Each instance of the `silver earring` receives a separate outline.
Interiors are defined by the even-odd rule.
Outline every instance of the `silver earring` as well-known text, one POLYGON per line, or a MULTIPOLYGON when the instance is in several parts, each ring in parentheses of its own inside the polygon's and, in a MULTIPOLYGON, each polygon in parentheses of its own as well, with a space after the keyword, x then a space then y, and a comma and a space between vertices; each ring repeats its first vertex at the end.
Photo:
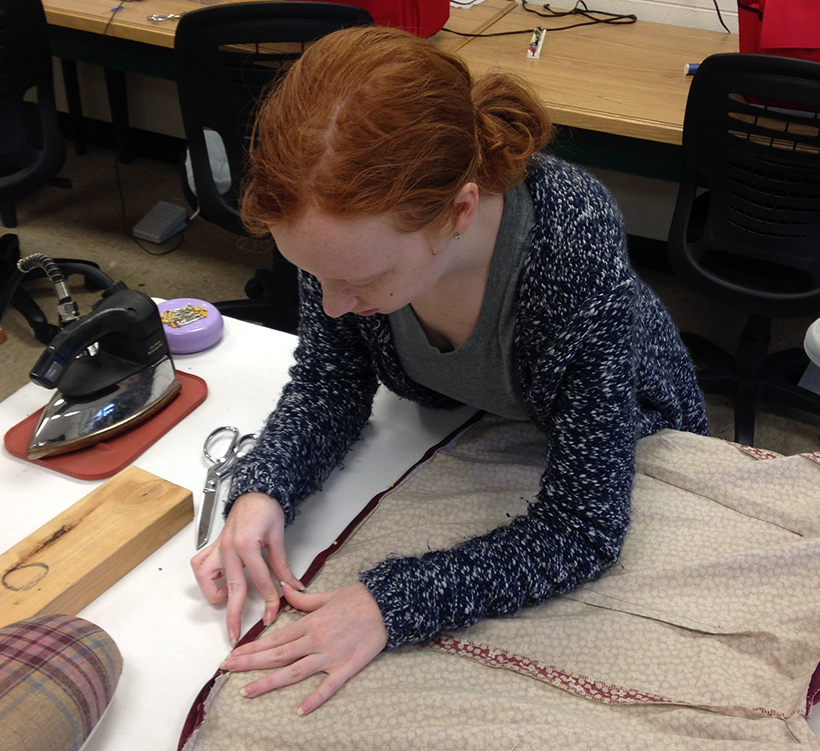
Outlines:
POLYGON ((460 240, 462 236, 460 233, 456 232, 454 238, 456 241, 460 240))

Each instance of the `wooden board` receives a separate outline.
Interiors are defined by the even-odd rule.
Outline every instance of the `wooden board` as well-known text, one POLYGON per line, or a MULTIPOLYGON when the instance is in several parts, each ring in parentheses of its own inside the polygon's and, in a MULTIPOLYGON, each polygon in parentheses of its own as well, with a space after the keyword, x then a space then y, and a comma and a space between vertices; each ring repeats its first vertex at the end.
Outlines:
POLYGON ((74 615, 189 523, 193 517, 192 492, 131 465, 0 556, 0 627, 29 617, 57 613, 74 615))

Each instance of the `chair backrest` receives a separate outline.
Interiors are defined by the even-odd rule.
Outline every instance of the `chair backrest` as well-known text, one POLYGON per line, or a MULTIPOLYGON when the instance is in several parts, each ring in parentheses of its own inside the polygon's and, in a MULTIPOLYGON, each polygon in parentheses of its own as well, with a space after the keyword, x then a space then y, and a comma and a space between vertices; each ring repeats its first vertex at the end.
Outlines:
POLYGON ((730 53, 706 58, 692 80, 684 121, 683 142, 684 163, 679 194, 669 236, 670 263, 681 278, 709 297, 745 311, 772 317, 820 314, 820 63, 782 57, 730 53))
POLYGON ((39 189, 55 176, 65 162, 65 142, 58 126, 54 97, 52 64, 46 19, 40 0, 0 0, 0 203, 11 203, 39 189), (37 106, 24 103, 24 95, 33 88, 37 91, 37 106), (40 117, 29 117, 35 110, 40 117))
POLYGON ((372 23, 371 15, 358 8, 333 3, 332 2, 254 2, 207 7, 187 14, 180 19, 175 38, 175 52, 179 100, 199 206, 204 218, 236 234, 244 234, 238 212, 238 200, 257 103, 270 82, 283 75, 304 50, 306 44, 341 28, 372 23), (204 130, 216 131, 222 142, 230 173, 230 185, 226 190, 215 185, 204 130))

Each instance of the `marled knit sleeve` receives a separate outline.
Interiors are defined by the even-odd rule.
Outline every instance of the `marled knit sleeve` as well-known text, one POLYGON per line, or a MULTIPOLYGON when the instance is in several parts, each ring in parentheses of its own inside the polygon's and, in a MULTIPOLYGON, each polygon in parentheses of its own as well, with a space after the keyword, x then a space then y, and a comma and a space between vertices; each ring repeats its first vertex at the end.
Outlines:
POLYGON ((539 387, 558 393, 549 409, 547 450, 540 491, 525 514, 511 523, 449 550, 430 552, 421 557, 390 558, 360 575, 381 608, 388 633, 388 647, 430 641, 443 632, 470 626, 482 617, 514 613, 523 606, 537 604, 595 578, 616 562, 629 521, 631 485, 633 477, 637 414, 633 370, 635 360, 631 344, 632 284, 626 283, 609 294, 591 299, 536 365, 545 380, 539 387))
POLYGON ((357 329, 344 317, 332 320, 322 311, 321 286, 313 277, 300 272, 300 322, 299 343, 294 353, 295 363, 290 372, 290 378, 255 447, 239 464, 233 478, 226 515, 232 502, 241 494, 254 491, 264 492, 278 500, 284 509, 287 525, 293 521, 297 504, 320 487, 333 468, 339 464, 368 421, 378 383, 371 364, 371 357, 357 329))
POLYGON ((629 522, 635 446, 641 431, 642 405, 637 404, 645 320, 639 320, 646 291, 627 264, 622 219, 609 193, 587 173, 554 159, 537 159, 528 182, 536 207, 534 247, 518 288, 516 339, 524 395, 532 420, 546 434, 545 468, 537 495, 525 513, 506 525, 448 550, 430 552, 420 557, 389 558, 359 576, 380 605, 388 633, 388 647, 429 641, 446 631, 467 627, 483 617, 510 614, 524 606, 537 604, 600 576, 617 561, 629 522))

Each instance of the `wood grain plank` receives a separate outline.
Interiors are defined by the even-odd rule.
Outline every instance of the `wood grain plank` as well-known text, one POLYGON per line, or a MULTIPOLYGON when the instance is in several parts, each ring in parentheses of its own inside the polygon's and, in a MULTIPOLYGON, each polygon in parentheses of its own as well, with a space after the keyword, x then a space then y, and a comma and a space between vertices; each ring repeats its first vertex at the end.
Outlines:
POLYGON ((58 613, 74 615, 158 548, 193 519, 192 492, 131 465, 122 471, 0 556, 0 627, 33 616, 58 613))
MULTIPOLYGON (((475 74, 501 71, 518 75, 527 82, 546 105, 556 123, 653 141, 681 144, 683 117, 691 79, 684 75, 684 64, 700 62, 711 54, 737 51, 737 35, 639 21, 635 24, 617 26, 597 25, 547 33, 539 60, 526 58, 530 34, 472 39, 457 52, 475 74)), ((563 24, 538 18, 517 6, 487 30, 494 33, 531 29, 537 22, 548 28, 563 24)))

